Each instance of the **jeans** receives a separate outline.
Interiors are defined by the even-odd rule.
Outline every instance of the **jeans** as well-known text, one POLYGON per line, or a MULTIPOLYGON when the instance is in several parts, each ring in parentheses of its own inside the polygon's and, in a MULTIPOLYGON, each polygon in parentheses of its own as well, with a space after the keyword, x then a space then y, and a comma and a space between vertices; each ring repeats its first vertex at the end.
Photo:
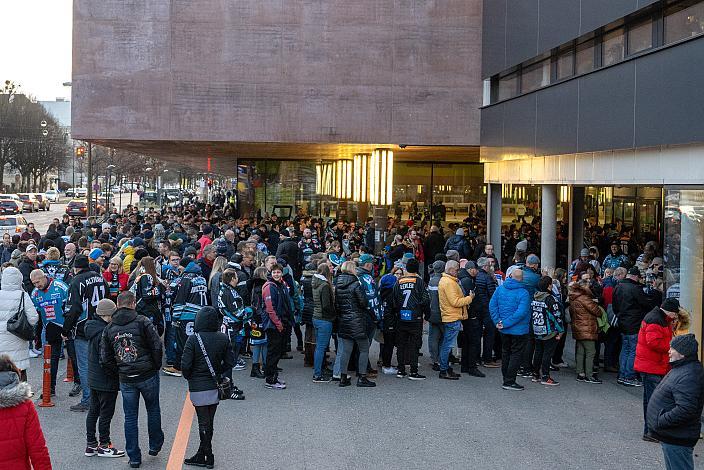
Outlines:
POLYGON ((482 351, 482 361, 485 363, 493 361, 493 352, 494 338, 496 334, 496 328, 488 311, 482 315, 481 320, 483 329, 482 336, 483 340, 482 351))
POLYGON ((382 354, 381 352, 382 366, 385 367, 391 367, 392 358, 394 349, 396 345, 396 330, 385 330, 383 334, 384 342, 382 346, 382 354))
POLYGON ((437 324, 429 323, 428 340, 428 347, 431 358, 433 364, 439 363, 439 351, 443 336, 444 328, 442 323, 437 324))
POLYGON ((134 383, 124 382, 119 383, 122 394, 124 417, 124 425, 126 449, 130 462, 141 462, 141 451, 139 445, 138 417, 139 411, 139 402, 140 394, 143 398, 147 412, 147 418, 149 442, 149 449, 159 451, 164 443, 164 435, 161 426, 160 399, 159 401, 160 381, 159 375, 157 372, 154 376, 141 382, 134 383))
POLYGON ((331 339, 333 325, 331 321, 313 318, 313 324, 315 328, 316 339, 316 343, 314 355, 314 377, 318 377, 322 376, 322 369, 325 353, 331 339))
POLYGON ((355 344, 357 345, 359 352, 357 364, 357 372, 364 377, 366 375, 369 347, 369 342, 367 338, 358 338, 354 339, 344 338, 340 338, 340 349, 339 353, 340 359, 340 368, 341 374, 347 374, 349 361, 355 344))
POLYGON ((554 351, 558 343, 557 337, 551 337, 553 338, 543 340, 539 339, 535 339, 535 352, 533 362, 533 370, 534 374, 540 374, 542 379, 546 379, 550 377, 550 365, 554 351))
POLYGON ((111 443, 110 434, 111 421, 113 417, 118 393, 117 391, 112 392, 102 391, 91 389, 90 407, 86 419, 87 445, 95 447, 98 443, 102 446, 106 446, 111 443), (99 437, 99 441, 96 440, 96 424, 98 424, 99 437))
POLYGON ((646 373, 641 373, 642 378, 643 382, 643 399, 644 421, 644 429, 643 434, 646 435, 650 432, 647 424, 647 411, 648 403, 655 389, 660 382, 664 376, 646 373))
POLYGON ((264 367, 267 353, 267 343, 251 345, 252 353, 252 365, 258 365, 261 363, 264 367))
POLYGON ((666 470, 694 470, 693 447, 681 446, 663 443, 661 441, 661 446, 663 451, 666 468, 666 470))
POLYGON ((620 362, 619 377, 623 379, 630 380, 635 379, 636 375, 634 371, 634 364, 636 352, 636 349, 638 334, 630 335, 622 334, 622 349, 620 355, 620 362))
POLYGON ((461 326, 461 322, 459 320, 452 322, 444 323, 444 332, 439 353, 439 363, 441 372, 446 372, 449 368, 449 355, 459 333, 461 326))
POLYGON ((472 369, 476 369, 479 363, 481 349, 482 327, 481 320, 477 317, 475 317, 462 321, 463 326, 464 340, 462 345, 461 372, 468 372, 472 369))
POLYGON ((590 340, 576 340, 575 366, 577 375, 581 375, 592 376, 594 372, 593 371, 594 360, 596 352, 596 341, 590 340))
POLYGON ((80 375, 84 380, 81 381, 82 394, 81 404, 89 405, 90 395, 90 389, 88 385, 88 355, 89 343, 85 338, 77 337, 74 340, 74 346, 80 375))
POLYGON ((285 336, 285 332, 288 331, 290 337, 290 329, 284 328, 283 332, 279 332, 276 328, 266 330, 268 341, 266 359, 264 369, 264 373, 266 377, 266 383, 273 384, 277 382, 278 375, 277 371, 278 363, 284 351, 286 339, 285 336))
POLYGON ((164 343, 166 362, 169 365, 173 365, 176 361, 176 330, 173 325, 171 321, 167 321, 165 326, 164 343))
POLYGON ((527 343, 527 335, 511 335, 501 333, 502 357, 502 367, 503 385, 510 385, 515 383, 518 369, 521 363, 523 354, 527 343))
POLYGON ((418 372, 418 351, 419 353, 418 343, 422 341, 422 322, 418 324, 413 323, 405 324, 400 321, 396 333, 398 371, 404 371, 407 364, 410 368, 410 372, 413 374, 418 372))

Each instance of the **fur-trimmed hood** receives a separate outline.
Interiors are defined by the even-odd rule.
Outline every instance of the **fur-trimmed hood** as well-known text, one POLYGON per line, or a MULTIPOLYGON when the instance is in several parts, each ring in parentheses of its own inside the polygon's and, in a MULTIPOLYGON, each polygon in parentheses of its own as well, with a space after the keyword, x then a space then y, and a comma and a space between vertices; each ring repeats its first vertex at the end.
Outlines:
POLYGON ((10 408, 18 405, 31 398, 32 394, 31 387, 28 383, 19 381, 19 377, 15 372, 5 371, 0 373, 0 408, 10 408))

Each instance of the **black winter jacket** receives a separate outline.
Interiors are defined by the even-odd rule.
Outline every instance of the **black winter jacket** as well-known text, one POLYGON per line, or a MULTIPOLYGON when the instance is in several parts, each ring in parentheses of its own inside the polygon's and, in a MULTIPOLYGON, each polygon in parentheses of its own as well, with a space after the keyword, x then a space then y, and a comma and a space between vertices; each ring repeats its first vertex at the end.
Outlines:
MULTIPOLYGON (((466 269, 460 269, 458 275, 458 279, 463 292, 465 296, 476 289, 475 278, 472 278, 466 269)), ((468 307, 469 318, 474 318, 479 317, 480 313, 471 303, 468 307)))
POLYGON ((614 312, 617 316, 619 325, 622 332, 627 335, 631 335, 638 334, 641 323, 644 317, 653 307, 640 284, 630 279, 623 279, 614 290, 612 306, 614 312))
POLYGON ((399 325, 422 325, 423 319, 428 316, 430 308, 430 301, 427 289, 423 280, 417 275, 408 274, 400 278, 394 287, 394 308, 397 320, 399 325))
POLYGON ((301 279, 301 283, 304 299, 304 303, 301 321, 303 325, 312 325, 312 320, 314 312, 314 305, 312 281, 315 271, 303 271, 301 279))
POLYGON ((65 336, 70 337, 73 333, 73 328, 76 327, 76 337, 84 337, 84 327, 85 321, 93 319, 95 315, 95 310, 99 301, 107 296, 109 292, 109 287, 103 276, 88 269, 84 269, 74 276, 71 280, 67 305, 68 310, 65 314, 64 331, 65 336))
POLYGON ((276 252, 277 258, 286 255, 288 262, 292 269, 296 279, 300 279, 301 271, 301 267, 299 261, 300 254, 299 253, 298 243, 293 238, 286 238, 278 244, 276 252))
POLYGON ((154 376, 161 367, 163 350, 161 340, 155 327, 149 319, 133 310, 125 308, 120 308, 114 314, 111 322, 104 330, 101 342, 101 355, 100 362, 102 367, 113 374, 119 373, 120 382, 134 383, 146 380, 154 376))
POLYGON ((444 249, 445 241, 442 235, 438 232, 431 232, 426 239, 424 246, 424 251, 425 259, 426 263, 431 264, 435 261, 435 256, 440 253, 444 253, 444 249))
MULTIPOLYGON (((205 307, 196 315, 194 330, 201 338, 215 373, 219 377, 224 371, 233 367, 235 363, 231 343, 226 335, 220 332, 220 318, 216 309, 211 307, 205 307)), ((194 392, 217 389, 217 384, 210 371, 195 333, 186 340, 182 357, 181 368, 183 376, 189 383, 189 391, 194 392)))
POLYGON ((136 309, 140 314, 145 316, 150 319, 157 329, 160 335, 164 333, 164 323, 163 312, 161 306, 161 301, 163 290, 161 283, 156 280, 149 274, 141 274, 136 279, 131 290, 135 293, 137 301, 136 309))
POLYGON ((648 426, 652 435, 659 440, 669 444, 690 447, 694 447, 699 439, 701 428, 701 417, 704 406, 704 373, 701 363, 695 358, 687 357, 678 361, 671 363, 672 368, 655 389, 648 403, 647 416, 648 426))
POLYGON ((429 322, 436 325, 442 325, 442 320, 439 301, 439 292, 438 288, 439 282, 442 276, 442 273, 438 273, 432 275, 428 283, 428 288, 430 303, 429 316, 425 319, 429 322))
POLYGON ((496 289, 497 285, 495 277, 482 269, 479 269, 475 281, 475 296, 471 305, 472 309, 482 316, 489 316, 489 303, 496 289))
POLYGON ((109 324, 100 317, 96 315, 95 319, 87 321, 85 325, 84 331, 86 338, 89 342, 88 359, 88 384, 90 388, 100 391, 111 392, 119 391, 119 382, 116 375, 107 373, 100 365, 100 347, 102 334, 104 329, 109 324))
POLYGON ((367 338, 366 327, 367 329, 368 305, 364 290, 358 278, 354 275, 347 273, 340 273, 335 280, 335 304, 339 319, 338 336, 342 338, 353 339, 367 338))

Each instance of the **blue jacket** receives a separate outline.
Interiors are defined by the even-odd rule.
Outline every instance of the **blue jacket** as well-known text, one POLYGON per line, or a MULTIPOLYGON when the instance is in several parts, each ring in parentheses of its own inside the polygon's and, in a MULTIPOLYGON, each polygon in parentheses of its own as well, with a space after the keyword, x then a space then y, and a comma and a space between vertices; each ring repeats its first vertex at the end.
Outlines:
POLYGON ((523 335, 528 334, 531 315, 531 298, 525 285, 512 278, 508 278, 502 285, 498 287, 490 301, 489 307, 492 320, 495 325, 500 321, 504 324, 501 333, 513 335, 523 335))
POLYGON ((378 325, 381 322, 383 317, 383 312, 376 283, 371 273, 361 268, 357 268, 357 275, 361 284, 364 289, 368 304, 368 309, 370 314, 378 325))
POLYGON ((537 287, 541 276, 532 269, 526 266, 524 266, 521 268, 524 274, 523 285, 527 288, 529 296, 532 298, 537 291, 537 287))
POLYGON ((64 322, 64 313, 69 292, 69 287, 61 281, 57 280, 50 280, 45 290, 34 288, 31 294, 31 298, 37 310, 41 316, 43 324, 46 327, 47 322, 52 322, 57 324, 63 326, 64 322))

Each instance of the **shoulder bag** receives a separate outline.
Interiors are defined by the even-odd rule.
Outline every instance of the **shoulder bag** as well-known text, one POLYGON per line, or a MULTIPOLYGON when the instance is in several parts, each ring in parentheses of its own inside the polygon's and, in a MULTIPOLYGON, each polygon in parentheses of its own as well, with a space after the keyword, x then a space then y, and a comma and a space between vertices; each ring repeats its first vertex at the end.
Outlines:
POLYGON ((202 340, 199 334, 195 332, 195 334, 209 370, 216 384, 219 399, 222 400, 229 399, 232 392, 230 379, 227 377, 218 378, 215 372, 202 340))
POLYGON ((34 328, 29 322, 26 315, 24 302, 25 292, 22 290, 19 307, 15 315, 7 321, 7 331, 21 339, 28 341, 33 340, 35 336, 34 332, 34 328))

